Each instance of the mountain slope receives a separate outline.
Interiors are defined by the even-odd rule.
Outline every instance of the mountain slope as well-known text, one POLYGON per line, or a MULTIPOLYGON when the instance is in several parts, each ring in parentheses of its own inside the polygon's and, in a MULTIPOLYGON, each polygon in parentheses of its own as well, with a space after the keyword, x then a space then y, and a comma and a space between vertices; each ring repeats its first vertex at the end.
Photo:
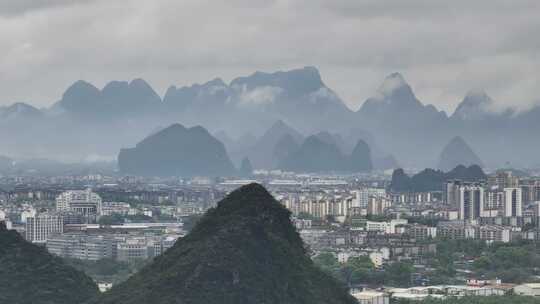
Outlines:
POLYGON ((283 160, 279 167, 281 169, 297 172, 318 172, 343 171, 346 166, 346 157, 341 152, 338 147, 330 143, 325 142, 315 135, 312 135, 307 138, 296 152, 293 153, 283 160))
POLYGON ((235 169, 227 154, 224 145, 211 135, 203 127, 186 128, 179 124, 174 124, 167 128, 146 138, 131 149, 122 149, 118 157, 118 164, 121 172, 128 174, 133 174, 151 176, 226 176, 234 173, 235 169))
POLYGON ((309 136, 298 149, 289 151, 287 154, 282 154, 283 158, 277 168, 289 171, 314 173, 319 172, 345 172, 354 173, 371 171, 373 167, 370 148, 364 141, 359 140, 352 152, 348 155, 342 152, 333 139, 335 137, 321 136, 321 133, 309 136))
POLYGON ((393 73, 386 77, 373 97, 366 100, 360 109, 356 112, 357 126, 373 135, 382 150, 392 153, 399 151, 398 159, 407 166, 429 166, 436 157, 438 152, 435 148, 441 141, 441 137, 447 132, 448 118, 444 112, 439 111, 432 105, 425 105, 420 102, 413 92, 411 87, 399 73, 393 73), (434 143, 429 145, 424 145, 419 150, 419 144, 426 142, 434 143))
POLYGON ((439 169, 446 171, 448 171, 460 165, 468 166, 475 165, 482 167, 482 162, 476 154, 464 140, 460 137, 456 136, 445 146, 440 155, 438 166, 439 169))
POLYGON ((373 166, 370 148, 366 142, 359 140, 352 152, 349 161, 350 170, 353 172, 368 172, 372 170, 373 166))
POLYGON ((253 168, 249 158, 245 157, 246 158, 243 158, 239 169, 239 173, 241 177, 249 177, 253 175, 253 168))
POLYGON ((328 304, 357 303, 340 284, 315 266, 307 255, 300 238, 290 221, 290 213, 261 186, 257 184, 250 184, 233 192, 207 213, 187 236, 181 239, 171 248, 138 273, 103 296, 98 303, 105 304, 144 304, 148 303, 159 304, 179 303, 202 304, 236 304, 245 303, 256 304, 260 303, 275 304, 328 304))
POLYGON ((279 144, 283 144, 283 138, 287 135, 289 135, 291 139, 298 145, 302 142, 303 136, 298 131, 291 127, 281 120, 278 120, 261 136, 250 150, 248 154, 255 168, 259 168, 270 169, 276 166, 276 162, 274 164, 276 147, 279 144))
POLYGON ((3 120, 32 119, 42 118, 43 113, 38 109, 32 106, 25 103, 15 103, 7 107, 0 109, 0 121, 3 120))
POLYGON ((63 263, 61 259, 50 254, 43 248, 27 242, 15 231, 8 231, 3 222, 0 222, 0 303, 35 304, 75 304, 80 303, 98 295, 98 289, 91 279, 84 274, 63 263))

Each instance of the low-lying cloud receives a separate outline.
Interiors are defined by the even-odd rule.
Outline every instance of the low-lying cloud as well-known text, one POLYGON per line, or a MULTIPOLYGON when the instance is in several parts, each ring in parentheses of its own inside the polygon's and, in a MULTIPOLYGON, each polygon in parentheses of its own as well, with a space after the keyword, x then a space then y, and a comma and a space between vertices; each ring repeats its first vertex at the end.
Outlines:
POLYGON ((170 84, 188 85, 194 82, 203 82, 218 76, 227 80, 259 70, 271 71, 313 65, 319 68, 326 84, 356 110, 366 98, 374 95, 385 76, 393 72, 401 72, 421 101, 451 112, 470 88, 482 88, 501 106, 527 108, 539 100, 540 37, 536 34, 540 31, 540 2, 535 0, 492 0, 439 2, 423 0, 404 1, 330 0, 239 0, 225 1, 191 0, 182 1, 166 0, 148 1, 138 0, 108 1, 21 0, 0 2, 0 84, 0 106, 21 100, 40 106, 49 106, 60 97, 65 88, 78 79, 84 79, 101 86, 111 79, 125 80, 141 77, 147 80, 162 94, 170 84))

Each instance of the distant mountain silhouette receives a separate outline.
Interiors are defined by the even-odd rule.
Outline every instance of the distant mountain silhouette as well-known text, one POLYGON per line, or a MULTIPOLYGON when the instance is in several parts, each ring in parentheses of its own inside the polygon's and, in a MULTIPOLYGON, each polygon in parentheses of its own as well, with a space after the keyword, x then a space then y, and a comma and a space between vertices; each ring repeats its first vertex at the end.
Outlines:
POLYGON ((356 113, 359 126, 373 135, 382 149, 391 153, 400 153, 398 157, 406 166, 429 165, 435 151, 433 147, 441 141, 441 136, 445 134, 446 127, 445 123, 448 119, 445 113, 437 110, 434 106, 422 104, 417 98, 409 85, 400 73, 394 73, 385 78, 374 96, 368 99, 356 113), (419 143, 430 143, 419 148, 419 143))
POLYGON ((0 174, 2 173, 6 173, 11 170, 13 166, 12 167, 13 160, 7 157, 3 156, 0 155, 0 174))
POLYGON ((101 91, 91 84, 84 81, 78 81, 68 88, 60 101, 53 106, 54 112, 67 113, 79 118, 83 118, 89 120, 99 120, 118 119, 130 115, 140 116, 154 111, 160 107, 161 99, 148 83, 141 79, 135 79, 130 82, 122 81, 110 81, 101 91))
MULTIPOLYGON (((272 140, 260 139, 257 143, 253 137, 260 138, 276 120, 285 122, 289 128, 300 134, 317 134, 325 141, 331 140, 346 155, 350 154, 359 139, 365 141, 371 149, 375 169, 396 168, 396 162, 407 168, 436 167, 441 149, 455 134, 464 134, 488 167, 501 167, 508 163, 521 167, 535 165, 540 144, 531 130, 540 129, 540 105, 521 111, 511 108, 501 108, 482 90, 469 91, 451 116, 431 105, 422 103, 401 74, 393 73, 386 77, 376 92, 355 112, 349 109, 334 91, 326 86, 318 70, 312 66, 287 71, 259 72, 232 80, 228 85, 218 77, 205 83, 179 87, 170 86, 162 100, 144 80, 110 81, 101 90, 86 81, 77 81, 67 89, 59 101, 49 108, 37 109, 23 102, 0 108, 0 154, 29 158, 50 158, 72 162, 90 158, 104 158, 113 159, 120 148, 130 145, 160 127, 179 122, 185 125, 202 125, 213 133, 220 129, 233 141, 224 142, 232 159, 238 164, 246 154, 256 168, 272 168, 277 166, 273 157, 275 144, 286 132, 277 133, 272 140), (252 135, 249 140, 239 139, 247 133, 252 135), (524 147, 517 150, 512 147, 524 147)), ((303 140, 293 135, 299 145, 303 140)))
POLYGON ((457 166, 462 165, 467 166, 474 165, 483 166, 482 162, 479 158, 464 140, 460 137, 456 136, 446 145, 440 155, 439 161, 438 168, 445 171, 448 171, 457 166))
POLYGON ((438 191, 443 191, 445 182, 449 180, 457 179, 465 181, 476 181, 485 180, 486 176, 482 169, 477 165, 472 165, 467 167, 460 165, 446 173, 440 170, 426 169, 412 176, 408 176, 401 168, 394 170, 390 187, 393 192, 415 192, 438 191))
POLYGON ((65 304, 82 303, 98 295, 99 291, 95 283, 83 273, 67 265, 58 257, 54 257, 44 248, 27 242, 15 231, 6 229, 4 222, 0 221, 0 303, 65 304))
POLYGON ((243 177, 249 177, 253 175, 253 168, 249 158, 245 157, 242 161, 239 170, 239 174, 243 177))
POLYGON ((179 124, 175 124, 163 130, 144 139, 133 148, 121 150, 117 160, 121 173, 151 176, 221 176, 234 174, 234 168, 226 152, 224 145, 211 135, 203 127, 186 128, 179 124))
POLYGON ((278 167, 285 170, 297 172, 369 172, 373 168, 369 146, 364 142, 360 140, 357 144, 351 155, 345 155, 334 143, 323 140, 317 135, 313 135, 308 137, 298 149, 297 151, 291 153, 283 159, 278 167))
POLYGON ((368 172, 373 169, 373 165, 371 156, 371 152, 370 148, 366 142, 359 140, 357 144, 353 150, 349 161, 350 171, 355 172, 368 172))
POLYGON ((25 103, 15 103, 7 107, 0 108, 0 120, 8 121, 20 119, 25 120, 41 118, 43 114, 40 110, 32 106, 25 103))
POLYGON ((342 171, 345 166, 345 157, 341 152, 337 146, 325 142, 313 134, 305 140, 298 150, 285 159, 279 167, 288 171, 301 172, 317 172, 338 171, 342 171))
POLYGON ((301 238, 290 221, 290 213, 261 186, 257 184, 250 184, 232 192, 213 209, 209 210, 186 237, 179 239, 175 245, 125 282, 115 286, 112 290, 93 303, 108 304, 147 304, 189 303, 194 304, 259 303, 352 304, 356 302, 342 285, 330 276, 315 266, 305 251, 301 238))
POLYGON ((511 115, 513 111, 511 109, 501 112, 497 112, 495 109, 494 102, 486 92, 482 90, 470 90, 463 100, 458 106, 450 118, 455 120, 466 121, 475 121, 492 119, 496 119, 503 115, 507 116, 511 115))
POLYGON ((295 140, 291 134, 284 134, 280 139, 275 145, 273 149, 272 158, 273 159, 272 163, 274 167, 279 165, 287 158, 294 153, 300 148, 300 143, 295 140))
POLYGON ((259 138, 249 153, 249 157, 252 161, 255 168, 272 169, 276 164, 274 163, 276 147, 277 143, 283 144, 283 142, 280 143, 284 136, 289 135, 292 140, 298 144, 303 141, 303 137, 299 132, 280 120, 278 120, 259 138))
POLYGON ((314 135, 316 136, 323 141, 328 144, 334 145, 338 147, 342 153, 347 154, 349 154, 348 147, 346 143, 341 135, 337 133, 331 133, 327 131, 321 131, 314 135))

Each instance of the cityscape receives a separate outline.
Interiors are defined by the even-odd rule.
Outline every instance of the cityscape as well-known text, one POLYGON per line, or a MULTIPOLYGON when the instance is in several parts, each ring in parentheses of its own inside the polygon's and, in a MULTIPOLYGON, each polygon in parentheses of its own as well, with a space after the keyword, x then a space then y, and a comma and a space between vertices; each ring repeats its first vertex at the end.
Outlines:
MULTIPOLYGON (((29 242, 45 247, 51 254, 87 265, 108 261, 117 265, 118 273, 95 273, 92 277, 103 292, 125 279, 126 275, 173 246, 177 239, 185 237, 192 227, 192 223, 236 188, 253 183, 262 184, 290 213, 290 217, 314 262, 348 284, 351 294, 362 303, 387 303, 391 300, 420 300, 428 297, 481 296, 504 295, 510 293, 535 296, 540 287, 537 270, 516 261, 515 269, 521 271, 517 275, 498 265, 482 264, 487 255, 494 259, 505 250, 523 250, 536 245, 540 237, 540 176, 514 170, 497 170, 480 179, 468 180, 450 179, 441 184, 438 190, 415 192, 395 191, 396 178, 382 172, 364 173, 360 175, 324 175, 258 170, 243 178, 154 178, 100 175, 40 177, 18 176, 3 176, 2 183, 0 217, 10 229, 17 231, 29 242), (443 267, 441 257, 449 253, 453 260, 443 267)), ((522 258, 518 252, 507 252, 509 258, 522 258)))
POLYGON ((0 304, 540 304, 540 39, 540 0, 427 1, 423 0, 180 0, 2 0, 0 8, 0 304))

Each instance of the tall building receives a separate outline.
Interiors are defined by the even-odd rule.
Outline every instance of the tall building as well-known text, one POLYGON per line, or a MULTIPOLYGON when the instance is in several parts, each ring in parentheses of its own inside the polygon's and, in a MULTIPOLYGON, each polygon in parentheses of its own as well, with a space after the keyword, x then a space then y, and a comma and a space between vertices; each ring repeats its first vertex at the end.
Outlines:
POLYGON ((45 243, 50 235, 55 234, 63 234, 63 219, 61 215, 52 213, 42 213, 35 216, 27 218, 26 225, 26 238, 29 242, 38 243, 45 243))
POLYGON ((514 187, 512 188, 504 188, 504 217, 522 217, 522 192, 521 188, 514 187))
POLYGON ((386 190, 383 188, 366 188, 358 190, 352 191, 353 192, 355 196, 352 207, 357 207, 365 209, 369 206, 368 205, 370 197, 382 198, 386 198, 386 190))
POLYGON ((520 182, 520 186, 522 190, 522 199, 523 203, 532 203, 530 202, 540 201, 540 180, 538 179, 529 179, 525 180, 521 180, 520 182))
POLYGON ((484 201, 485 199, 484 186, 480 183, 463 182, 459 180, 455 180, 446 182, 446 200, 447 204, 458 209, 459 213, 459 219, 471 221, 483 216, 484 214, 485 205, 484 201))
POLYGON ((469 220, 469 221, 477 219, 482 216, 484 209, 484 188, 479 185, 463 185, 458 188, 459 217, 460 220, 469 220))
POLYGON ((390 199, 372 196, 368 199, 367 214, 372 215, 383 215, 386 209, 390 207, 391 207, 391 203, 390 199))
POLYGON ((494 218, 492 217, 502 216, 504 207, 504 192, 498 191, 493 191, 489 190, 485 192, 485 198, 484 211, 481 217, 489 217, 494 218))
POLYGON ((461 181, 457 180, 451 180, 446 183, 445 194, 446 200, 445 198, 446 204, 453 206, 457 206, 458 204, 458 197, 459 195, 458 190, 460 185, 461 187, 461 181))
POLYGON ((84 190, 72 190, 61 193, 56 199, 56 205, 57 211, 70 211, 86 216, 97 216, 101 215, 102 202, 101 197, 90 189, 84 190))
POLYGON ((513 188, 518 187, 519 183, 519 179, 518 177, 513 175, 512 171, 499 171, 493 175, 488 176, 488 185, 490 189, 497 189, 501 191, 505 188, 513 188))

